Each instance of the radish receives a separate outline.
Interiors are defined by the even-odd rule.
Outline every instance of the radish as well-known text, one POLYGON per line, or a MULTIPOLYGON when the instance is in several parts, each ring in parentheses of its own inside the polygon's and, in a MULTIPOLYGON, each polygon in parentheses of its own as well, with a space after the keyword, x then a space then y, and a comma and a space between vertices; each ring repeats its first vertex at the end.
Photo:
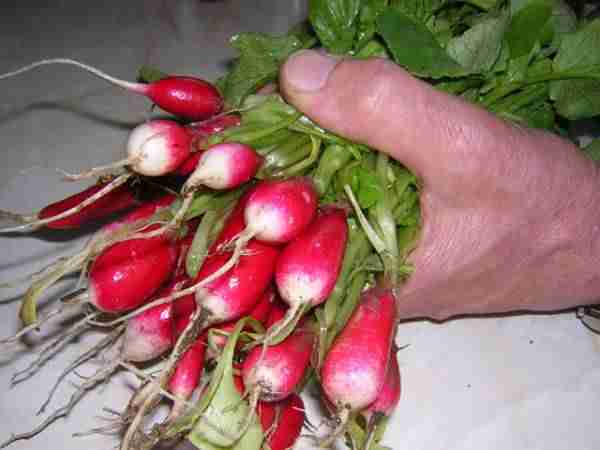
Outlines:
POLYGON ((248 253, 240 257, 236 265, 214 279, 213 275, 222 269, 231 258, 231 252, 215 254, 208 257, 195 280, 195 286, 202 284, 201 288, 195 288, 196 300, 207 315, 207 323, 216 324, 238 319, 250 312, 259 301, 272 279, 279 250, 275 247, 253 240, 248 243, 246 249, 248 253))
POLYGON ((154 237, 147 239, 130 239, 116 243, 104 250, 94 261, 90 269, 89 278, 88 301, 102 311, 116 313, 133 309, 139 306, 155 293, 171 274, 175 268, 177 260, 177 244, 170 239, 162 237, 154 237))
MULTIPOLYGON (((263 450, 290 450, 299 437, 305 420, 305 410, 304 403, 299 395, 295 393, 291 393, 286 399, 274 402, 267 402, 259 401, 256 407, 256 412, 259 418, 265 437, 265 446, 263 450)), ((235 387, 240 394, 245 393, 245 388, 242 377, 236 376, 234 380, 235 387)))
MULTIPOLYGON (((256 347, 251 350, 243 363, 242 374, 245 386, 249 390, 251 400, 276 401, 284 399, 294 391, 302 380, 309 365, 315 342, 315 334, 310 322, 304 322, 299 325, 290 335, 279 344, 268 347, 256 347)), ((273 308, 269 320, 270 326, 279 321, 285 312, 281 305, 276 304, 273 308)))
POLYGON ((259 402, 257 408, 257 412, 263 429, 266 435, 266 446, 262 450, 288 450, 292 448, 299 437, 305 420, 305 413, 304 404, 301 397, 297 393, 292 393, 288 398, 282 401, 274 403, 259 402))
POLYGON ((202 185, 215 189, 220 190, 233 188, 239 186, 255 176, 263 159, 248 145, 236 143, 222 143, 213 146, 201 153, 196 169, 192 173, 186 182, 183 188, 183 193, 195 190, 202 185))
MULTIPOLYGON (((223 324, 211 327, 209 331, 208 340, 208 358, 213 359, 217 359, 226 344, 229 335, 235 327, 236 323, 234 320, 223 324)), ((248 314, 247 317, 253 319, 262 325, 266 325, 272 309, 274 308, 276 296, 274 289, 270 286, 265 292, 260 300, 248 314)))
MULTIPOLYGON (((175 338, 173 320, 173 304, 163 304, 150 309, 128 321, 124 336, 123 350, 122 355, 125 360, 136 362, 143 362, 155 359, 173 346, 175 338)), ((185 281, 184 277, 180 277, 175 279, 162 288, 157 292, 156 296, 161 296, 168 295, 178 290, 185 281)))
POLYGON ((177 399, 172 408, 167 423, 171 423, 183 413, 186 401, 190 399, 194 391, 199 385, 204 366, 206 349, 206 334, 202 334, 196 341, 183 355, 178 362, 174 372, 169 381, 168 389, 177 399))
POLYGON ((109 234, 115 232, 123 227, 127 225, 132 225, 137 222, 141 222, 149 219, 160 211, 168 209, 176 199, 175 195, 171 194, 165 194, 143 203, 122 217, 114 221, 107 224, 101 228, 99 234, 109 234))
POLYGON ((194 141, 193 146, 195 150, 174 172, 177 176, 188 176, 195 170, 202 154, 203 147, 207 137, 220 132, 228 128, 240 125, 240 117, 236 115, 230 114, 215 117, 206 121, 188 124, 185 129, 190 133, 194 141))
POLYGON ((108 216, 112 214, 135 205, 136 201, 134 191, 126 182, 130 176, 122 175, 109 182, 101 182, 82 191, 57 202, 50 204, 37 213, 25 215, 0 210, 0 218, 9 219, 22 224, 15 227, 0 229, 0 232, 9 232, 29 230, 45 226, 52 229, 76 229, 83 225, 108 216))
POLYGON ((368 406, 362 413, 368 421, 378 415, 386 416, 390 416, 399 403, 401 392, 401 375, 396 354, 398 350, 394 348, 390 355, 390 359, 384 383, 375 401, 368 406))
POLYGON ((75 60, 62 58, 40 60, 11 72, 0 75, 0 80, 15 76, 44 65, 55 64, 64 64, 76 66, 112 84, 138 94, 144 95, 162 109, 175 115, 190 120, 201 120, 211 117, 219 112, 223 105, 223 100, 217 89, 211 84, 201 79, 187 76, 169 76, 148 84, 130 82, 113 77, 93 67, 75 60))
POLYGON ((390 290, 375 287, 364 292, 357 307, 345 327, 333 342, 321 369, 321 379, 322 387, 327 399, 337 411, 339 424, 332 434, 320 444, 328 447, 344 429, 351 413, 363 410, 376 400, 384 383, 394 335, 395 323, 395 298, 390 290))
MULTIPOLYGON (((242 431, 253 421, 257 406, 259 400, 270 402, 283 400, 293 393, 304 377, 310 362, 316 336, 311 323, 303 322, 284 340, 279 344, 267 347, 256 347, 247 355, 242 367, 242 377, 247 392, 249 396, 250 410, 248 417, 243 421, 242 431)), ((269 318, 269 323, 273 324, 281 320, 285 313, 281 305, 274 305, 269 318)))
POLYGON ((287 245, 284 249, 277 263, 275 278, 278 289, 282 299, 290 306, 285 318, 276 326, 271 329, 264 339, 266 346, 280 341, 300 318, 308 308, 319 305, 326 300, 334 288, 342 263, 347 241, 348 229, 345 210, 335 207, 328 207, 321 210, 315 219, 302 234, 287 245))
POLYGON ((373 444, 382 436, 388 419, 396 408, 399 402, 401 394, 401 376, 397 358, 397 349, 393 348, 390 355, 390 359, 384 383, 375 401, 369 405, 366 409, 361 412, 367 422, 367 435, 362 448, 369 450, 373 448, 373 444))
POLYGON ((304 178, 293 178, 284 180, 263 181, 250 193, 244 213, 247 227, 245 233, 261 241, 273 243, 286 243, 297 237, 313 219, 316 212, 318 197, 311 181, 304 178))
POLYGON ((105 166, 96 167, 77 174, 65 174, 66 179, 73 181, 98 175, 109 170, 126 166, 136 173, 145 176, 163 176, 171 173, 190 156, 192 142, 192 138, 183 126, 172 120, 157 120, 149 121, 137 126, 130 134, 126 144, 127 158, 105 166))

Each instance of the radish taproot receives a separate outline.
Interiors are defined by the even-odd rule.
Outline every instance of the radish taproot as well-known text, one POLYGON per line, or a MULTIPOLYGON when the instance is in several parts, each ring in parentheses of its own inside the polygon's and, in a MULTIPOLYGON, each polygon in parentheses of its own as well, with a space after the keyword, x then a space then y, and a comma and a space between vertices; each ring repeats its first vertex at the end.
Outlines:
POLYGON ((284 339, 308 308, 319 305, 326 300, 334 288, 342 263, 347 241, 348 231, 345 211, 340 208, 329 206, 319 211, 317 216, 301 235, 288 244, 283 250, 277 262, 275 278, 280 296, 290 307, 286 314, 285 318, 268 332, 264 339, 265 345, 271 345, 284 339))
POLYGON ((145 96, 162 109, 175 115, 186 119, 196 121, 206 119, 220 112, 223 105, 223 100, 217 89, 211 83, 198 78, 187 76, 169 76, 148 84, 131 82, 115 78, 96 68, 72 59, 62 58, 41 60, 7 73, 0 74, 0 80, 18 75, 44 65, 57 64, 64 64, 78 67, 112 84, 131 92, 145 96))
POLYGON ((332 434, 320 444, 328 447, 344 430, 351 413, 363 410, 376 400, 384 383, 394 336, 395 324, 395 298, 390 290, 375 287, 363 292, 359 303, 345 327, 334 341, 325 359, 320 373, 323 392, 336 411, 338 425, 332 434))
POLYGON ((26 215, 0 210, 0 218, 9 220, 21 224, 13 227, 0 229, 4 233, 8 232, 32 230, 44 226, 53 229, 75 229, 93 221, 104 218, 135 205, 136 201, 134 192, 129 184, 125 184, 130 177, 127 173, 107 182, 100 182, 62 200, 53 203, 45 207, 37 213, 26 215))

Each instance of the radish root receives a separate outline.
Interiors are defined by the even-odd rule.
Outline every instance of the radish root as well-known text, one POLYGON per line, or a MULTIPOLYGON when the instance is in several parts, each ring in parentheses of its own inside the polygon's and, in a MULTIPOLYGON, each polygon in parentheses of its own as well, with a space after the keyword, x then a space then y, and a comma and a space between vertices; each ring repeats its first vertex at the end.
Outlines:
POLYGON ((119 366, 117 363, 113 363, 108 366, 98 370, 93 376, 80 385, 72 395, 68 403, 64 406, 58 409, 38 426, 30 431, 19 434, 14 434, 8 439, 0 445, 0 448, 4 448, 20 440, 26 440, 34 437, 46 429, 47 427, 60 418, 67 417, 78 402, 82 399, 85 394, 107 379, 116 371, 119 366))
POLYGON ((42 348, 37 358, 26 368, 16 372, 11 379, 11 384, 16 385, 32 377, 39 370, 51 359, 63 349, 72 341, 84 332, 90 328, 87 320, 98 315, 98 312, 85 317, 66 330, 42 348))
POLYGON ((104 349, 115 343, 124 331, 126 327, 122 326, 103 338, 102 340, 75 359, 60 375, 51 389, 45 402, 42 404, 37 413, 38 416, 43 413, 49 404, 56 391, 66 376, 74 370, 100 353, 104 349))

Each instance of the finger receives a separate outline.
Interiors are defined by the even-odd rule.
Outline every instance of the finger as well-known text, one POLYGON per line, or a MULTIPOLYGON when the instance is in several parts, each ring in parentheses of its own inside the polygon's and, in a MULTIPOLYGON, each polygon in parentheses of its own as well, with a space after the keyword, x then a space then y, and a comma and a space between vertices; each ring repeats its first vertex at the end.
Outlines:
POLYGON ((506 136, 507 128, 504 123, 482 109, 473 106, 459 99, 436 90, 430 85, 411 76, 407 72, 388 60, 376 58, 365 60, 340 59, 317 51, 307 50, 293 55, 284 65, 280 74, 280 87, 286 99, 321 126, 353 141, 362 143, 390 154, 425 179, 452 171, 453 164, 464 164, 465 156, 475 157, 479 149, 485 148, 484 143, 497 142, 499 137, 506 136))

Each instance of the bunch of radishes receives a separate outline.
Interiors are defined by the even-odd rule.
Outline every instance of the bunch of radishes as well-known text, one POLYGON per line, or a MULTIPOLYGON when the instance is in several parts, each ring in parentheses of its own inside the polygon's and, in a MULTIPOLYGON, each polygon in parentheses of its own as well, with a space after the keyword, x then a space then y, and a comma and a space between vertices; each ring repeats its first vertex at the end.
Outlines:
POLYGON ((156 105, 177 117, 151 120, 133 129, 127 142, 127 157, 116 163, 67 176, 68 180, 103 175, 96 185, 28 216, 2 211, 2 217, 19 224, 0 231, 13 232, 37 228, 72 229, 86 223, 111 219, 91 238, 83 250, 34 274, 21 308, 22 332, 1 342, 6 346, 66 310, 78 309, 82 319, 44 347, 32 365, 20 373, 18 382, 33 375, 43 364, 88 328, 106 332, 102 340, 66 369, 60 380, 82 363, 101 354, 110 361, 73 394, 71 401, 31 432, 11 437, 6 444, 35 435, 57 418, 66 415, 84 393, 122 368, 134 372, 144 381, 120 416, 121 450, 151 448, 164 441, 186 437, 199 448, 290 449, 306 421, 300 393, 308 383, 318 382, 333 426, 331 432, 314 437, 316 443, 326 448, 345 433, 350 447, 378 449, 385 421, 400 399, 400 378, 394 345, 395 301, 392 289, 402 276, 402 260, 414 240, 416 226, 398 231, 399 218, 414 206, 414 196, 402 197, 414 181, 401 166, 321 130, 275 95, 251 97, 241 112, 222 112, 223 101, 216 87, 198 78, 170 76, 145 84, 120 81, 74 60, 45 60, 7 75, 14 75, 46 63, 74 64, 122 87, 148 96, 156 105), (59 308, 38 315, 37 303, 48 288, 71 272, 79 272, 88 286, 61 300, 59 308), (150 415, 164 398, 171 402, 171 413, 162 423, 148 425, 150 415), (373 185, 384 194, 383 199, 366 207, 363 199, 369 172, 373 185), (152 377, 138 367, 154 362, 161 369, 152 377))

